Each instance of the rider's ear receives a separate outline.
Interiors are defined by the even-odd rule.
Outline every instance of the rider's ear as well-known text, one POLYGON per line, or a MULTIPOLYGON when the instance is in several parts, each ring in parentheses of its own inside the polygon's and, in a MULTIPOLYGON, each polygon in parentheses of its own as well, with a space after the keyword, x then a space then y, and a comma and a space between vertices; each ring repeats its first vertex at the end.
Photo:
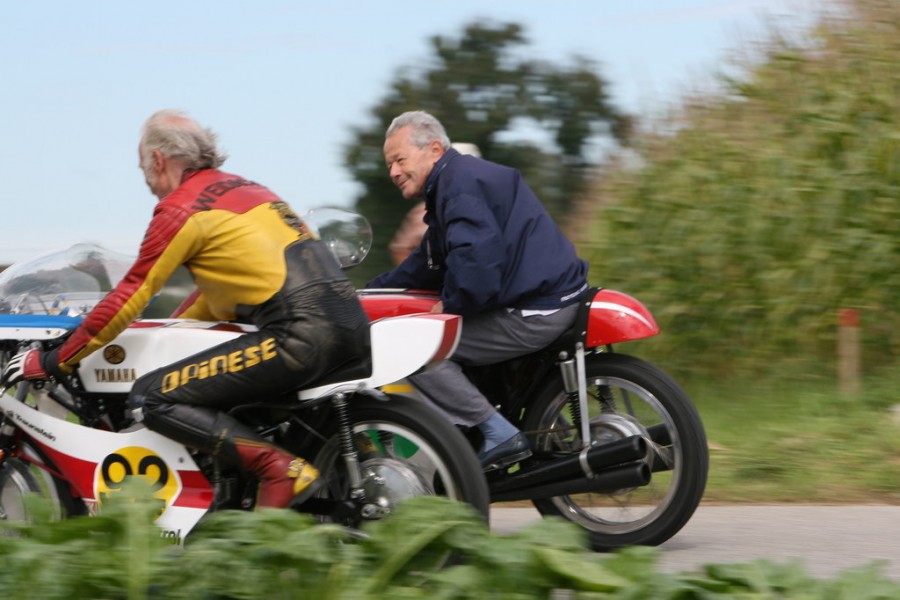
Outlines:
POLYGON ((159 172, 164 171, 166 158, 159 149, 154 149, 152 152, 152 164, 154 171, 159 172))

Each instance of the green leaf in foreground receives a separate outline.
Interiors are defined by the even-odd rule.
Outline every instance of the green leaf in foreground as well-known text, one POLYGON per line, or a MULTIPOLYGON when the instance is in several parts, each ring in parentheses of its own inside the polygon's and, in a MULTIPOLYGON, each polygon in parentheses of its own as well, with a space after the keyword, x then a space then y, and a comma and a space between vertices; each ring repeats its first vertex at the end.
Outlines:
POLYGON ((103 515, 50 522, 51 511, 39 512, 44 517, 25 524, 2 523, 7 535, 0 535, 0 588, 5 599, 188 599, 192 600, 271 599, 375 600, 385 598, 404 600, 531 600, 564 599, 672 600, 732 598, 781 598, 877 600, 900 598, 900 583, 880 575, 877 565, 846 572, 831 580, 811 579, 799 563, 780 565, 763 561, 744 564, 708 565, 697 573, 668 574, 657 571, 658 549, 629 548, 606 555, 587 551, 583 530, 569 522, 548 518, 508 536, 492 535, 486 523, 468 507, 442 498, 418 498, 404 502, 390 519, 365 526, 363 536, 336 525, 318 524, 309 517, 285 510, 216 513, 208 516, 183 547, 170 545, 152 523, 160 505, 147 501, 151 491, 128 487, 129 492, 103 505, 103 515))

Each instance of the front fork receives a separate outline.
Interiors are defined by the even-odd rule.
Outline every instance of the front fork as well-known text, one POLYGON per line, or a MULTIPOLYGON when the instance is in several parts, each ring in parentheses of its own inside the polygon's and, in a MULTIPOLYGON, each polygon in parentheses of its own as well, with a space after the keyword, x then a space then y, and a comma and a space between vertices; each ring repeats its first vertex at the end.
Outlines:
POLYGON ((0 421, 0 467, 2 467, 10 453, 13 447, 14 437, 16 430, 15 426, 10 421, 8 417, 5 414, 0 421))
MULTIPOLYGON (((15 436, 17 428, 8 414, 4 413, 0 419, 0 467, 4 464, 7 458, 11 456, 16 443, 15 436)), ((25 385, 20 385, 16 390, 16 399, 22 401, 27 394, 27 390, 25 385)), ((1 392, 5 394, 8 392, 8 387, 1 392)))

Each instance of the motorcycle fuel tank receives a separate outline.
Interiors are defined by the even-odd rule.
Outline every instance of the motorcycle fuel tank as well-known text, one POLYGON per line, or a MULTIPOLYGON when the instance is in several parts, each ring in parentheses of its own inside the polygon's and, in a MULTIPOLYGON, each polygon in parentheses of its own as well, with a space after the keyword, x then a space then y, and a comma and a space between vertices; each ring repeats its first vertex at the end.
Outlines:
POLYGON ((78 372, 85 390, 92 393, 128 393, 136 379, 153 370, 205 350, 240 335, 244 331, 240 326, 233 324, 178 320, 138 320, 110 343, 81 361, 78 372))

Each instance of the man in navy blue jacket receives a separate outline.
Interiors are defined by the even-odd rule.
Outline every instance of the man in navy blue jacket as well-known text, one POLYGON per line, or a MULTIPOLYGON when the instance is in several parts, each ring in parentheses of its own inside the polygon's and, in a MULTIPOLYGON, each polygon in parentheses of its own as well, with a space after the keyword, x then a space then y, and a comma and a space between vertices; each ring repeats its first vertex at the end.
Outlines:
POLYGON ((453 357, 409 379, 413 385, 458 424, 480 429, 485 439, 478 456, 485 469, 505 468, 531 455, 526 437, 500 414, 465 376, 459 364, 489 365, 538 350, 550 344, 574 322, 577 301, 587 288, 587 263, 577 257, 573 244, 563 235, 517 170, 455 151, 440 121, 424 111, 409 111, 395 118, 385 134, 384 155, 391 179, 406 199, 425 198, 427 231, 419 247, 396 268, 369 281, 369 288, 410 288, 438 290, 441 298, 435 310, 464 316, 461 341, 453 357))

